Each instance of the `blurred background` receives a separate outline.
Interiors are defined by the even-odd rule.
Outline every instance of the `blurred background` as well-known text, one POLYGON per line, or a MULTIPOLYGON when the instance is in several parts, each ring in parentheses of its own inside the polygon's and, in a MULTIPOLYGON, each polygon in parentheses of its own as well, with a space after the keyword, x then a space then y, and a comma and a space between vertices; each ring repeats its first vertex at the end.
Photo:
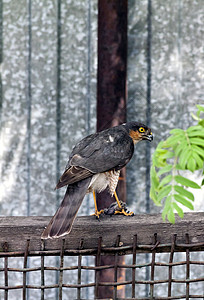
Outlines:
MULTIPOLYGON (((64 192, 63 188, 57 194, 54 188, 57 180, 63 171, 72 148, 81 138, 96 131, 97 53, 98 2, 94 0, 79 1, 69 0, 65 1, 43 0, 5 0, 0 2, 0 176, 0 216, 53 215, 64 192)), ((204 5, 202 0, 174 0, 170 1, 154 0, 128 0, 128 10, 127 101, 127 121, 135 120, 150 124, 155 138, 148 153, 152 154, 159 141, 168 137, 171 128, 186 128, 197 123, 191 118, 191 112, 196 113, 195 104, 203 104, 204 86, 204 5), (148 52, 148 45, 151 45, 151 52, 148 52)), ((142 143, 137 146, 137 151, 127 168, 126 182, 127 186, 127 202, 130 209, 137 213, 152 213, 161 211, 150 201, 145 189, 149 184, 149 177, 146 171, 146 144, 142 143)), ((92 213, 94 209, 92 197, 87 196, 78 214, 85 215, 92 213)), ((203 210, 203 194, 198 194, 195 203, 196 210, 203 210)), ((199 180, 199 174, 194 174, 194 180, 199 180)))

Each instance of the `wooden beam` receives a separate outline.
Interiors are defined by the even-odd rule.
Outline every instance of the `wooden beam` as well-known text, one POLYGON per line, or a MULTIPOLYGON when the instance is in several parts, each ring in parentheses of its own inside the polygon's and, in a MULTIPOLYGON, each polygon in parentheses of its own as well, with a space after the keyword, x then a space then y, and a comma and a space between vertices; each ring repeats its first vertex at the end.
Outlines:
MULTIPOLYGON (((189 233, 190 244, 199 243, 203 244, 198 250, 204 250, 204 213, 201 212, 197 213, 185 213, 184 219, 176 218, 176 224, 164 223, 160 214, 148 215, 137 215, 133 217, 117 216, 101 216, 100 221, 96 220, 94 216, 78 217, 75 221, 71 233, 65 237, 65 250, 74 250, 79 249, 81 240, 83 239, 83 249, 88 249, 97 250, 99 236, 102 237, 102 248, 107 248, 114 247, 118 235, 120 235, 120 243, 122 254, 131 252, 131 247, 133 243, 133 238, 137 233, 138 252, 142 252, 147 251, 140 246, 145 245, 153 246, 154 233, 157 233, 157 240, 161 243, 156 249, 157 252, 169 252, 170 250, 173 234, 177 234, 176 244, 186 244, 186 239, 185 234, 189 233)), ((37 251, 41 250, 41 235, 43 230, 50 220, 50 217, 0 217, 0 256, 6 241, 8 244, 8 252, 25 251, 27 239, 30 239, 30 244, 29 251, 37 251)), ((61 239, 45 240, 45 250, 61 250, 61 239)), ((148 251, 151 252, 151 246, 148 251)), ((93 255, 96 252, 92 251, 93 255)), ((180 251, 183 250, 181 246, 180 251)))

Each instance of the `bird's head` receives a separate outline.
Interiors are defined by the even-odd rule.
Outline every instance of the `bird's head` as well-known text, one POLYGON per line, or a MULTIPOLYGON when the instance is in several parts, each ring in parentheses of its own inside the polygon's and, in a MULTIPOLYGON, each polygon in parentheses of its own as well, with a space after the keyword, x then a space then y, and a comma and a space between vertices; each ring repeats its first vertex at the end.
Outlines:
POLYGON ((153 139, 153 135, 150 128, 143 124, 138 122, 127 122, 129 123, 125 123, 124 125, 129 134, 129 135, 132 139, 134 143, 135 144, 140 141, 143 140, 147 140, 151 142, 153 139))

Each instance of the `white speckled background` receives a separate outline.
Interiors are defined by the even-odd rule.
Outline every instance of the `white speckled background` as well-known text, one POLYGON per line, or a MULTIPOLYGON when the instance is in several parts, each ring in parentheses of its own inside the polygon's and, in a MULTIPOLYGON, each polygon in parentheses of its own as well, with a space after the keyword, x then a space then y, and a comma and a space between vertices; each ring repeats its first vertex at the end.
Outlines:
MULTIPOLYGON (((58 2, 49 0, 36 0, 31 3, 31 14, 29 14, 29 1, 22 0, 16 1, 2 0, 2 7, 3 30, 0 39, 0 47, 3 54, 1 63, 0 126, 0 215, 51 215, 55 212, 57 204, 56 192, 53 190, 56 182, 57 167, 57 159, 62 173, 69 154, 74 144, 84 136, 95 131, 96 117, 97 27, 97 0, 61 1, 61 43, 59 48, 57 32, 58 16, 58 2), (60 92, 60 152, 57 152, 57 139, 56 110, 60 92), (58 67, 58 54, 61 58, 59 71, 58 67), (57 79, 60 71, 60 91, 57 79)), ((176 0, 170 1, 152 0, 152 42, 151 65, 152 70, 151 97, 151 124, 154 135, 154 141, 151 146, 152 153, 160 139, 167 137, 169 130, 175 127, 185 128, 193 124, 190 113, 196 111, 195 104, 203 103, 204 89, 204 9, 203 0, 176 0)), ((147 33, 147 0, 129 0, 128 53, 128 93, 127 116, 128 120, 139 120, 146 123, 147 64, 146 59, 147 33)), ((144 163, 145 143, 137 145, 137 151, 127 169, 127 196, 129 207, 137 213, 145 213, 145 201, 146 179, 144 163)), ((80 210, 80 214, 86 214, 92 211, 93 203, 87 197, 80 210)), ((196 210, 203 210, 203 194, 199 192, 196 196, 196 210)), ((202 282, 192 286, 192 292, 204 293, 204 286, 202 282)), ((12 300, 18 300, 21 296, 20 291, 14 291, 8 293, 12 300)), ((82 297, 93 300, 93 289, 89 292, 84 288, 82 297)), ((94 274, 84 272, 82 282, 92 281, 94 274)), ((9 260, 9 265, 22 266, 22 259, 9 260)), ((39 299, 39 292, 30 290, 29 299, 39 299)), ((46 295, 46 299, 55 299, 55 291, 49 290, 46 295)), ((52 271, 47 273, 47 283, 55 281, 52 271)), ((72 299, 77 295, 65 292, 62 299, 72 299)), ((33 257, 30 261, 30 266, 37 266, 40 260, 33 257)), ((20 275, 12 278, 10 284, 23 281, 20 275)), ((156 290, 157 295, 164 296, 165 285, 156 290)), ((30 276, 29 281, 38 284, 39 276, 30 276)), ((174 285, 174 294, 183 289, 180 285, 174 285)), ((138 296, 145 296, 144 286, 140 288, 138 296)), ((192 271, 192 275, 204 272, 203 268, 192 271)), ((51 258, 46 258, 46 263, 50 265, 56 262, 51 258)), ((181 267, 175 275, 182 277, 184 271, 181 267)), ((158 259, 168 261, 168 255, 160 255, 158 259)), ((151 203, 151 212, 159 212, 157 208, 151 203)), ((73 275, 65 279, 76 282, 73 275)), ((66 264, 75 264, 72 258, 66 264)), ((3 293, 0 289, 0 299, 3 299, 3 293)), ((193 178, 200 180, 196 173, 193 178)), ((65 190, 60 190, 61 198, 65 190)), ((131 295, 127 287, 127 297, 131 295)), ((203 254, 200 254, 200 259, 204 260, 203 254)), ((89 258, 89 263, 93 263, 93 259, 89 258)), ((158 279, 162 275, 158 271, 158 279)), ((144 278, 145 274, 141 274, 140 278, 144 278)), ((0 260, 0 266, 4 262, 0 260)))

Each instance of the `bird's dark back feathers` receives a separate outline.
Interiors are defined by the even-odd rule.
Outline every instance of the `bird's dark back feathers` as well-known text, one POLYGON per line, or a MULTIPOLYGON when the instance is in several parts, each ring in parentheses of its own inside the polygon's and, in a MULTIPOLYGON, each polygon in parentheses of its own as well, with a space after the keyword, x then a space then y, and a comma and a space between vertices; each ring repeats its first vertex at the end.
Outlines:
POLYGON ((87 137, 79 142, 73 150, 70 157, 69 165, 79 166, 87 169, 94 173, 98 173, 107 171, 114 168, 120 169, 125 166, 132 156, 134 151, 134 146, 132 140, 125 129, 121 126, 117 126, 98 133, 92 135, 87 137))
POLYGON ((137 131, 141 127, 147 128, 147 126, 141 123, 137 122, 129 122, 118 126, 107 129, 103 131, 92 134, 86 137, 76 144, 76 145, 73 149, 64 173, 62 175, 56 187, 57 188, 73 183, 93 175, 93 174, 105 172, 111 170, 119 170, 127 164, 131 158, 134 152, 134 144, 132 139, 129 134, 130 130, 137 131))

